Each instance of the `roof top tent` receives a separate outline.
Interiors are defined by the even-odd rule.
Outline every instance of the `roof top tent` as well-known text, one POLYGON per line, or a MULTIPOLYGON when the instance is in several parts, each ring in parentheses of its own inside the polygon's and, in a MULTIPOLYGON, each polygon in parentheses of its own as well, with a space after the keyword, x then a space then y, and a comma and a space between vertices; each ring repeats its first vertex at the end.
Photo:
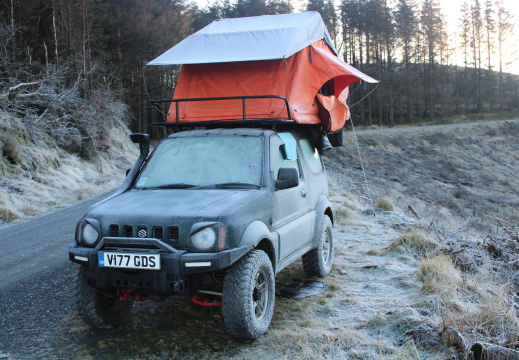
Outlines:
POLYGON ((206 121, 238 121, 287 119, 302 124, 321 124, 326 133, 341 130, 349 116, 349 110, 346 104, 349 85, 361 80, 371 83, 378 82, 339 59, 320 14, 315 11, 291 14, 271 15, 243 18, 219 19, 184 40, 147 65, 183 65, 178 80, 166 121, 172 123, 188 123, 206 121))

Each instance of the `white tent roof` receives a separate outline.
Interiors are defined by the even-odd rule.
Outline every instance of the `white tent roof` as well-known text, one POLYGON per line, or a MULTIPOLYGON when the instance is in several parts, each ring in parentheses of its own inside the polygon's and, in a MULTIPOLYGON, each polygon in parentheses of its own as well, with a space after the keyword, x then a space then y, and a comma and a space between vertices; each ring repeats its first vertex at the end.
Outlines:
POLYGON ((262 60, 273 60, 287 58, 316 41, 324 39, 335 54, 336 52, 319 12, 304 12, 299 13, 216 20, 207 26, 182 41, 152 61, 147 65, 168 65, 214 63, 262 60))

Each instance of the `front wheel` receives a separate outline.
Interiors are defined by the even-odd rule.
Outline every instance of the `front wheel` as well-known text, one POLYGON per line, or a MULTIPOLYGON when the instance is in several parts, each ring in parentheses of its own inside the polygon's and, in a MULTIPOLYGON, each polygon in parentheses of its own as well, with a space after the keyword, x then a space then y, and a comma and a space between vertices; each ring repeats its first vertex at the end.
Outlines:
POLYGON ((274 308, 275 292, 275 287, 274 274, 271 262, 269 258, 265 252, 261 250, 253 250, 242 258, 229 270, 224 279, 223 296, 223 313, 224 321, 229 332, 236 337, 248 339, 256 339, 267 331, 270 324, 274 308))
POLYGON ((316 248, 303 255, 303 267, 305 272, 308 277, 325 277, 331 270, 334 252, 333 230, 333 226, 330 219, 327 215, 324 215, 322 220, 316 248))
POLYGON ((85 323, 91 326, 99 328, 111 328, 120 325, 127 317, 130 312, 133 305, 134 299, 130 297, 126 300, 121 300, 114 293, 112 297, 100 292, 94 288, 93 283, 95 279, 92 271, 85 267, 81 266, 77 275, 76 284, 76 302, 79 315, 85 323))

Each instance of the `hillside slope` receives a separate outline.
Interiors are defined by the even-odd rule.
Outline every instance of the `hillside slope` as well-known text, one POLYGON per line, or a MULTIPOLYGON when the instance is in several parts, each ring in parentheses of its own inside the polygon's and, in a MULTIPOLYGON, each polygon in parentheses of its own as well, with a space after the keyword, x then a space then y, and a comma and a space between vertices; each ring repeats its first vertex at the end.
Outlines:
MULTIPOLYGON (((515 220, 519 219, 519 178, 516 174, 519 167, 519 153, 517 145, 519 134, 519 120, 509 120, 464 124, 368 130, 357 131, 358 142, 371 194, 374 201, 381 197, 390 197, 400 209, 406 209, 410 204, 428 221, 438 220, 449 228, 471 217, 470 231, 475 236, 485 234, 496 224, 490 220, 497 216, 504 216, 515 220)), ((344 135, 344 147, 333 150, 328 157, 328 165, 332 176, 342 189, 359 194, 365 198, 369 197, 361 169, 360 160, 352 131, 344 135)))
POLYGON ((81 148, 71 151, 70 144, 67 150, 62 144, 67 142, 40 133, 34 136, 21 120, 6 113, 0 113, 0 226, 5 225, 66 206, 118 186, 124 178, 126 169, 131 167, 138 154, 138 147, 130 142, 127 126, 120 121, 115 120, 102 137, 96 139, 91 161, 84 160, 80 155, 81 148))

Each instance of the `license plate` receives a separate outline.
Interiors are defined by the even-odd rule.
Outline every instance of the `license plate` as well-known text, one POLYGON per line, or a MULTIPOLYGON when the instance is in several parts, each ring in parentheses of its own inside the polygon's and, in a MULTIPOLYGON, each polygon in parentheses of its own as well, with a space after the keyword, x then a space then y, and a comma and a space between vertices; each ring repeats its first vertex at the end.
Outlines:
POLYGON ((99 252, 98 255, 98 263, 100 267, 128 268, 131 269, 139 269, 160 270, 160 255, 156 254, 147 254, 125 253, 99 252))

